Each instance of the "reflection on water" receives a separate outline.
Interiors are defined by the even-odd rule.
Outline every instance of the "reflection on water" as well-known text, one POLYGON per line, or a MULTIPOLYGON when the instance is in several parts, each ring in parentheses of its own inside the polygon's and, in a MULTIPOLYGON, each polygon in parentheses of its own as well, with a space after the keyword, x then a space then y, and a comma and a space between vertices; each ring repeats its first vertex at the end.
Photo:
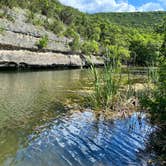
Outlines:
POLYGON ((12 124, 11 120, 16 121, 21 120, 45 110, 50 110, 50 107, 57 101, 63 102, 69 95, 71 96, 76 89, 80 89, 81 82, 87 73, 80 70, 70 71, 38 72, 16 73, 0 73, 0 129, 4 124, 6 127, 7 121, 12 124))
POLYGON ((96 115, 89 110, 86 110, 82 112, 69 110, 62 104, 70 97, 78 97, 77 89, 79 91, 86 83, 88 72, 79 70, 69 71, 32 72, 26 73, 1 73, 0 76, 0 165, 9 166, 9 165, 16 166, 66 166, 70 165, 77 166, 102 166, 122 166, 129 165, 134 166, 147 165, 147 163, 151 154, 141 153, 145 148, 148 136, 153 129, 143 114, 139 119, 136 114, 126 119, 112 120, 107 120, 101 115, 96 115))

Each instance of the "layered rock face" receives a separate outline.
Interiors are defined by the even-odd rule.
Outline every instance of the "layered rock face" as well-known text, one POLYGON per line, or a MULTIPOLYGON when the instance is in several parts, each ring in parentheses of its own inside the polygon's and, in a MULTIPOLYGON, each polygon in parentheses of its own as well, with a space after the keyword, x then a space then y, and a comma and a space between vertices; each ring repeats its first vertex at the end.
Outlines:
MULTIPOLYGON (((89 58, 83 55, 79 54, 72 54, 69 45, 71 39, 56 36, 54 33, 47 31, 42 27, 32 25, 31 23, 27 23, 27 11, 17 8, 12 10, 8 10, 7 13, 12 19, 8 19, 4 17, 0 17, 0 69, 5 68, 38 68, 45 67, 45 68, 49 67, 53 68, 60 67, 75 67, 80 68, 88 66, 89 63, 93 63, 100 66, 104 64, 102 57, 96 57, 92 56, 89 58), (48 36, 47 46, 41 49, 38 48, 37 44, 44 36, 48 36)), ((4 12, 1 8, 0 12, 2 13, 4 12)))

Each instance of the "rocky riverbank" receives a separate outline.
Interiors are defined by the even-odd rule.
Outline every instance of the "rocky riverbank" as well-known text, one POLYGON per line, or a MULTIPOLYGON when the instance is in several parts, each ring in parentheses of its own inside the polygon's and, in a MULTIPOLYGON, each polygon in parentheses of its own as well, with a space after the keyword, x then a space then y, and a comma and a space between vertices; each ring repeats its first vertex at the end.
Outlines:
POLYGON ((14 10, 6 9, 1 9, 0 12, 1 17, 0 18, 0 69, 8 69, 12 68, 16 69, 23 68, 57 68, 61 67, 74 68, 80 68, 87 67, 91 63, 97 66, 103 66, 104 62, 103 58, 94 56, 87 57, 79 53, 73 54, 70 49, 69 44, 72 40, 65 37, 59 37, 50 31, 46 31, 43 27, 37 26, 27 22, 27 13, 28 11, 16 8, 14 10), (48 38, 47 46, 41 49, 38 48, 37 43, 41 40, 43 36, 47 36, 48 38))
POLYGON ((24 50, 0 50, 0 69, 7 69, 11 68, 16 69, 26 69, 45 68, 79 68, 88 67, 89 63, 89 61, 95 65, 98 66, 102 66, 104 62, 103 62, 102 58, 91 56, 91 58, 90 59, 85 56, 81 55, 73 54, 54 53, 52 52, 36 52, 24 50))

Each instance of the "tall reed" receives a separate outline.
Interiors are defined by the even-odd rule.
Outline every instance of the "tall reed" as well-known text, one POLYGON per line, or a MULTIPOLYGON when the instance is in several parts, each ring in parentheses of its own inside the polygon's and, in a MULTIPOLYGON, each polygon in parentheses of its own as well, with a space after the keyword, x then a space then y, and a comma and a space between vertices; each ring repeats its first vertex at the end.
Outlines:
POLYGON ((118 99, 120 95, 119 94, 119 90, 121 82, 121 70, 119 67, 115 67, 111 64, 110 63, 106 63, 102 71, 100 71, 97 69, 96 69, 94 65, 91 65, 91 71, 93 78, 94 91, 91 95, 90 98, 91 103, 95 109, 103 109, 105 110, 114 108, 114 105, 118 99))

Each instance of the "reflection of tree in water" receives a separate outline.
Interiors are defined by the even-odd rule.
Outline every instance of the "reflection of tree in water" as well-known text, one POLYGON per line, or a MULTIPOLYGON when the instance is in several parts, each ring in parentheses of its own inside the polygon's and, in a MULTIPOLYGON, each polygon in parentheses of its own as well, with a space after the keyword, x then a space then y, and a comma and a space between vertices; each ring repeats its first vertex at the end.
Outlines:
MULTIPOLYGON (((0 110, 1 108, 0 115, 0 126, 5 125, 12 119, 14 121, 20 121, 18 120, 24 121, 26 116, 27 117, 34 113, 34 112, 49 108, 52 103, 58 101, 62 102, 66 99, 68 95, 67 90, 71 89, 74 90, 78 90, 77 81, 80 81, 80 77, 81 71, 77 70, 75 71, 60 71, 46 72, 42 72, 8 73, 0 73, 0 85, 1 89, 0 100, 0 110)), ((73 97, 76 94, 72 93, 73 97)))

